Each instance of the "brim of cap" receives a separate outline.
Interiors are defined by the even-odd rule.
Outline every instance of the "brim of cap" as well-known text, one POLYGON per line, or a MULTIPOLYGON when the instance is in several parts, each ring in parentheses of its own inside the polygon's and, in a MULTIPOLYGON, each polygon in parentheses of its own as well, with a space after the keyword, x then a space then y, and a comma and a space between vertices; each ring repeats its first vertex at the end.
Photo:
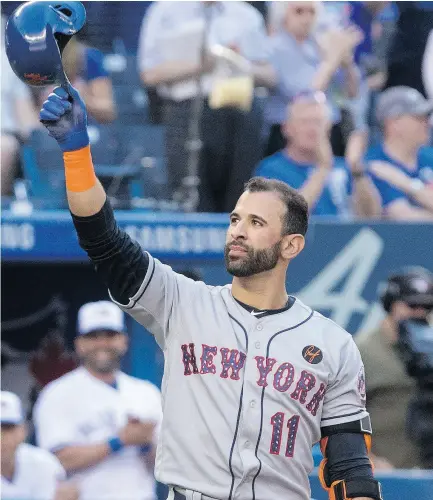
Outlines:
POLYGON ((98 328, 92 328, 91 330, 79 332, 77 336, 81 336, 91 334, 95 332, 100 332, 98 331, 117 333, 121 334, 125 334, 125 332, 117 330, 118 329, 109 328, 105 327, 102 327, 98 328))
POLYGON ((418 295, 409 296, 405 296, 402 300, 411 306, 415 306, 433 308, 433 295, 428 294, 424 295, 422 295, 416 294, 418 295))
POLYGON ((417 106, 418 107, 414 110, 413 114, 419 116, 427 116, 432 114, 433 112, 433 101, 427 101, 417 106))
POLYGON ((429 116, 433 114, 433 101, 426 101, 421 103, 417 106, 410 112, 388 112, 386 109, 384 110, 377 111, 376 116, 379 122, 382 122, 387 119, 400 117, 405 115, 420 116, 429 116))
POLYGON ((19 425, 23 423, 25 421, 22 419, 1 419, 0 421, 0 425, 19 425))

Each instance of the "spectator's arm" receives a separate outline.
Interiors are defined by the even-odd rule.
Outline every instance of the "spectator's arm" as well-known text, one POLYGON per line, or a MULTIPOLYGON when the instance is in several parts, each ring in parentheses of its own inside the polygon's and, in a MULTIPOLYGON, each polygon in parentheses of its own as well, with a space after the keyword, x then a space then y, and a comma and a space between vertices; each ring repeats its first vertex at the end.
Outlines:
POLYGON ((317 148, 317 168, 314 172, 299 190, 300 192, 305 198, 308 204, 310 213, 314 210, 316 204, 321 196, 329 174, 333 166, 332 148, 330 142, 328 133, 329 125, 325 119, 322 124, 321 136, 317 148))
POLYGON ((380 195, 369 175, 364 172, 363 159, 368 143, 368 132, 365 130, 356 130, 350 135, 346 150, 345 160, 352 174, 353 182, 352 199, 353 211, 358 217, 371 218, 380 218, 382 212, 380 195))
POLYGON ((108 123, 113 121, 116 117, 116 113, 111 80, 107 77, 102 77, 100 78, 94 79, 82 87, 78 85, 76 87, 80 92, 86 104, 88 112, 100 123, 108 123))
POLYGON ((362 35, 359 29, 353 28, 349 28, 344 30, 330 30, 326 33, 320 36, 317 41, 323 56, 323 61, 313 80, 313 86, 315 89, 325 91, 329 85, 331 80, 339 67, 342 66, 346 73, 345 78, 349 98, 355 97, 358 92, 360 77, 358 70, 353 62, 353 52, 355 47, 362 39, 362 35))
POLYGON ((397 168, 386 162, 380 161, 375 161, 371 163, 370 168, 376 177, 390 184, 397 189, 402 192, 415 201, 433 217, 433 189, 427 186, 422 187, 414 186, 413 179, 397 168))
POLYGON ((252 63, 252 72, 256 86, 262 86, 266 87, 271 88, 275 87, 277 83, 277 78, 276 73, 272 65, 268 63, 264 62, 265 63, 252 63))
POLYGON ((24 86, 26 85, 17 79, 16 86, 14 90, 15 98, 14 106, 19 129, 23 139, 27 139, 33 129, 40 127, 37 110, 33 104, 29 90, 24 86))
POLYGON ((352 201, 354 213, 359 217, 366 218, 380 218, 381 214, 381 207, 380 196, 374 184, 371 179, 366 173, 361 176, 352 178, 354 183, 352 195, 352 201))
POLYGON ((400 199, 390 204, 386 208, 386 214, 387 218, 391 220, 406 221, 433 221, 433 213, 427 210, 410 205, 408 201, 404 199, 400 199))
POLYGON ((330 170, 329 168, 317 168, 314 172, 310 177, 298 191, 304 196, 308 204, 310 214, 314 209, 317 203, 321 196, 327 180, 330 170))
POLYGON ((318 68, 316 73, 313 78, 312 85, 313 89, 320 91, 326 91, 336 72, 338 68, 338 61, 334 59, 335 60, 328 60, 324 59, 321 63, 318 68))
POLYGON ((100 443, 98 444, 71 446, 66 446, 55 452, 55 454, 64 468, 68 473, 71 472, 83 469, 90 466, 95 465, 105 459, 112 453, 108 443, 100 443))
POLYGON ((99 50, 95 49, 87 48, 85 53, 87 69, 87 83, 79 87, 79 92, 83 91, 85 101, 88 111, 98 122, 103 123, 112 122, 116 116, 115 106, 111 79, 104 67, 104 56, 99 50))
POLYGON ((351 57, 348 61, 343 61, 342 68, 344 72, 344 80, 348 98, 352 99, 356 97, 358 93, 359 89, 360 81, 360 74, 359 70, 351 57))

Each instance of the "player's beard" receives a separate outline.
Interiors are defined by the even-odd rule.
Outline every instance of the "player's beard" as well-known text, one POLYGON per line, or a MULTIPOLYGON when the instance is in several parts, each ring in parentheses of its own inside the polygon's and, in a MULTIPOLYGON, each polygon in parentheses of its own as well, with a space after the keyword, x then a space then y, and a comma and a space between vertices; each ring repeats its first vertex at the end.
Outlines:
POLYGON ((81 362, 84 366, 97 373, 106 374, 114 372, 119 369, 122 356, 116 349, 96 349, 81 355, 81 362), (98 357, 98 351, 104 351, 108 354, 102 359, 98 357))
POLYGON ((280 245, 281 241, 279 241, 269 248, 256 250, 241 244, 230 242, 232 243, 226 244, 224 252, 226 269, 230 274, 236 277, 248 277, 274 269, 278 262, 280 254, 280 245), (245 249, 247 253, 241 257, 233 259, 229 256, 230 248, 233 245, 238 245, 245 249))

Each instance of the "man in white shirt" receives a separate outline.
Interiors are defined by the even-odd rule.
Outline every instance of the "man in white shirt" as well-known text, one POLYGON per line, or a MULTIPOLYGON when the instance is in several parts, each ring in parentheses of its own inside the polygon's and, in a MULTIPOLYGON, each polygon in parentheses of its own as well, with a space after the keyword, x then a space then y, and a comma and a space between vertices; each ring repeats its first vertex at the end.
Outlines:
POLYGON ((37 438, 40 446, 55 453, 65 469, 78 485, 80 490, 80 500, 155 500, 155 482, 153 473, 156 441, 162 414, 159 390, 151 383, 131 377, 120 371, 120 362, 128 347, 123 312, 111 302, 101 301, 83 305, 78 314, 78 335, 75 341, 76 352, 81 362, 80 367, 52 382, 44 388, 35 406, 34 417, 37 438))
MULTIPOLYGON (((246 2, 175 2, 153 2, 146 13, 141 30, 138 55, 138 64, 143 83, 147 86, 154 87, 163 101, 163 121, 167 127, 165 136, 169 194, 176 198, 182 188, 182 178, 195 173, 191 168, 194 158, 198 158, 199 193, 200 197, 198 209, 202 211, 228 212, 232 209, 254 167, 262 157, 263 148, 261 137, 262 115, 258 102, 253 102, 252 110, 248 111, 231 106, 222 105, 217 109, 207 101, 215 84, 221 76, 222 66, 210 52, 212 47, 219 45, 231 50, 235 57, 243 60, 255 86, 271 87, 274 83, 274 72, 268 61, 267 37, 263 18, 257 10, 246 2), (197 142, 197 131, 201 142, 197 142)), ((238 89, 237 93, 245 95, 247 91, 238 89)))
POLYGON ((77 489, 72 485, 61 484, 65 479, 65 472, 58 459, 50 453, 34 446, 24 443, 27 432, 20 400, 13 392, 1 391, 1 498, 7 500, 78 500, 77 489))

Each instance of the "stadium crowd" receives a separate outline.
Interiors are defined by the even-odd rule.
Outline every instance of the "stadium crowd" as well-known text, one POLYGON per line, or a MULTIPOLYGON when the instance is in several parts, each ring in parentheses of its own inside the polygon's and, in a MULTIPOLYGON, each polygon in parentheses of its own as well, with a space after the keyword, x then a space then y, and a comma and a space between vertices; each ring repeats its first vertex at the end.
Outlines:
MULTIPOLYGON (((89 20, 83 30, 69 43, 63 54, 64 69, 82 96, 89 112, 89 131, 96 170, 114 206, 119 209, 230 212, 246 181, 255 175, 282 180, 305 195, 312 216, 401 221, 433 221, 433 2, 84 2, 89 20)), ((43 388, 35 407, 33 440, 41 449, 26 444, 25 414, 16 395, 2 390, 1 407, 2 488, 7 493, 13 481, 19 483, 13 467, 17 456, 41 470, 38 478, 44 485, 43 497, 58 500, 87 500, 120 498, 117 488, 128 484, 132 491, 146 492, 143 500, 155 498, 153 477, 154 445, 160 418, 160 392, 152 385, 117 371, 127 347, 120 310, 111 303, 92 303, 80 310, 75 348, 82 365, 43 388), (117 421, 97 429, 80 427, 80 416, 66 410, 75 397, 88 397, 87 405, 97 405, 96 391, 104 391, 118 414, 117 421), (147 403, 141 408, 132 396, 141 390, 147 403), (92 374, 93 393, 85 392, 92 374), (111 352, 112 359, 104 359, 104 353, 111 352), (120 383, 123 393, 114 392, 120 383)), ((4 50, 4 30, 8 15, 22 2, 2 2, 1 151, 2 208, 66 208, 61 153, 38 121, 40 107, 52 88, 27 88, 11 70, 4 50)), ((424 304, 410 304, 396 298, 375 337, 361 336, 358 344, 367 361, 367 390, 379 393, 370 410, 378 439, 373 458, 378 469, 423 467, 415 441, 407 444, 402 399, 408 400, 414 386, 393 352, 397 320, 426 313, 424 304), (378 355, 386 359, 386 384, 375 369, 378 355), (401 438, 388 457, 388 442, 394 435, 401 438), (396 416, 389 426, 389 415, 396 416)))
MULTIPOLYGON (((170 2, 124 2, 120 12, 119 2, 87 4, 88 22, 83 31, 69 43, 62 57, 67 75, 83 96, 89 111, 94 155, 102 178, 114 203, 120 208, 163 209, 230 212, 245 183, 254 174, 281 179, 305 194, 313 215, 403 220, 432 219, 433 210, 431 192, 433 154, 430 129, 432 74, 432 44, 433 10, 429 2, 329 2, 189 2, 181 6, 170 2), (108 19, 108 28, 100 20, 108 19)), ((55 192, 55 206, 64 207, 64 196, 58 193, 60 157, 37 121, 38 111, 50 88, 39 91, 24 86, 10 70, 2 47, 2 191, 4 203, 26 193, 38 207, 46 190, 55 192)), ((19 2, 2 3, 2 39, 7 16, 19 2)))

